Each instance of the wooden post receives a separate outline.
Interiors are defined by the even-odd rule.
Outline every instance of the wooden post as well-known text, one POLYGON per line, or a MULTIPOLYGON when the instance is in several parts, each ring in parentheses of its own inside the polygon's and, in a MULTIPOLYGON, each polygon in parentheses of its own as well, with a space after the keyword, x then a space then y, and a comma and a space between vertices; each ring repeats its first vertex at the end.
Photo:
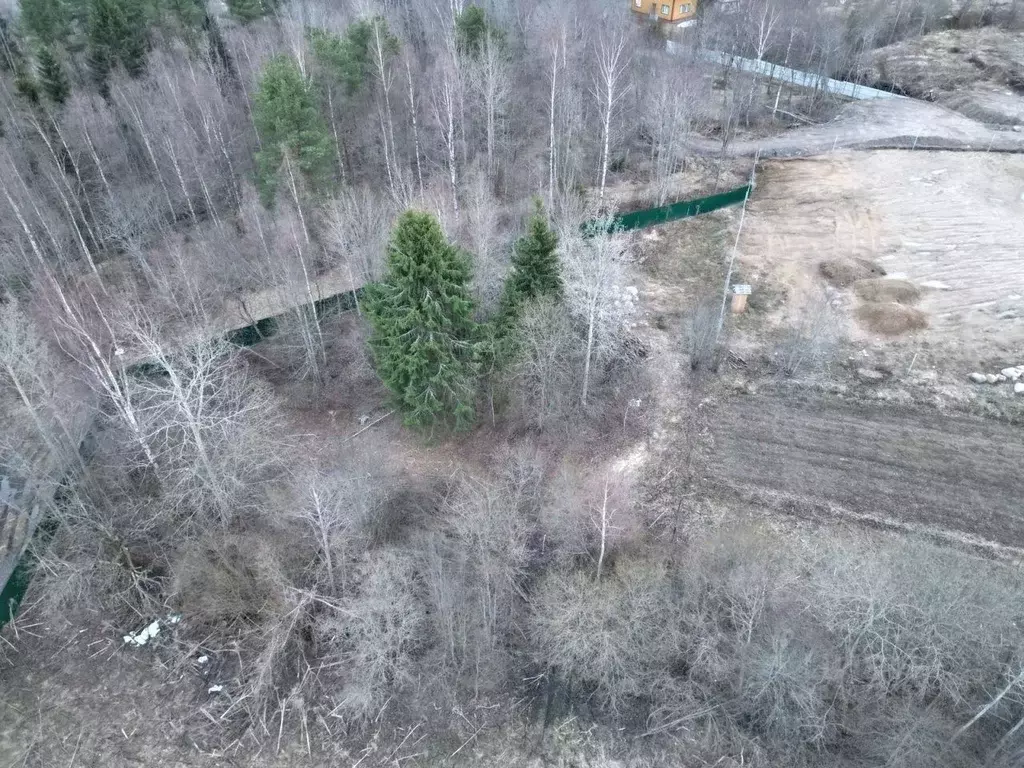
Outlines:
POLYGON ((748 297, 752 289, 751 285, 747 284, 737 284, 732 286, 733 292, 731 299, 731 312, 734 314, 742 314, 746 309, 748 297))

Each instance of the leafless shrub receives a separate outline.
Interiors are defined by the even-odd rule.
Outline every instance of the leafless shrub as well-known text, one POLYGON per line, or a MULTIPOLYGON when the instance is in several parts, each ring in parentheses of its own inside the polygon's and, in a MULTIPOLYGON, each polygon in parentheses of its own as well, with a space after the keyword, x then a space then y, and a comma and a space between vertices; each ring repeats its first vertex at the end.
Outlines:
POLYGON ((129 380, 129 397, 136 405, 146 442, 154 452, 154 467, 166 496, 188 518, 200 513, 212 514, 224 525, 244 507, 260 501, 261 484, 281 468, 286 456, 276 403, 268 389, 252 377, 228 345, 202 342, 172 354, 154 334, 142 333, 137 337, 160 368, 155 374, 136 376, 129 380))
POLYGON ((165 587, 168 563, 166 554, 157 547, 159 539, 155 517, 160 513, 159 507, 128 498, 99 499, 98 490, 91 494, 72 493, 54 503, 49 523, 54 529, 50 538, 37 538, 32 547, 32 556, 36 562, 33 580, 39 614, 49 621, 60 623, 62 618, 82 610, 99 612, 107 619, 128 628, 163 613, 166 605, 165 587))
POLYGON ((317 624, 318 645, 344 666, 341 689, 331 694, 336 712, 355 723, 374 717, 388 697, 414 680, 416 655, 429 643, 428 622, 415 560, 410 554, 386 548, 371 554, 365 564, 355 596, 345 602, 341 611, 330 612, 317 624))
POLYGON ((551 301, 543 300, 535 303, 525 309, 517 331, 517 356, 511 367, 511 389, 515 413, 527 424, 541 431, 562 425, 572 412, 575 401, 578 339, 563 308, 551 301))
POLYGON ((803 308, 786 331, 780 352, 782 371, 789 376, 826 369, 835 359, 842 337, 843 318, 836 306, 836 297, 826 288, 803 308))
POLYGON ((590 390, 596 383, 597 366, 621 355, 631 336, 629 328, 636 309, 637 289, 628 284, 631 278, 630 266, 635 256, 635 242, 630 235, 619 232, 610 233, 603 230, 612 222, 610 214, 592 226, 597 230, 585 238, 580 227, 560 241, 560 256, 565 286, 565 306, 579 330, 582 368, 580 379, 580 403, 586 407, 590 390))
POLYGON ((395 206, 391 200, 377 195, 368 186, 343 191, 325 210, 325 238, 327 246, 337 260, 348 269, 354 284, 359 285, 379 278, 383 270, 386 246, 395 214, 395 206))
POLYGON ((229 627, 239 622, 258 627, 281 615, 287 604, 285 588, 288 582, 285 569, 272 543, 255 534, 223 534, 215 532, 186 546, 174 567, 174 579, 172 590, 176 600, 188 614, 191 620, 219 628, 229 627))
POLYGON ((530 520, 535 520, 544 495, 545 465, 546 455, 528 440, 519 443, 502 445, 496 452, 493 458, 493 465, 499 468, 498 475, 499 482, 508 494, 511 502, 519 514, 530 520))
POLYGON ((568 565, 590 553, 594 538, 594 530, 588 523, 588 511, 579 491, 583 483, 584 473, 572 463, 564 462, 549 484, 547 498, 538 511, 538 519, 545 555, 553 552, 558 561, 568 565))
POLYGON ((924 708, 897 701, 883 708, 878 714, 880 728, 876 731, 880 738, 864 739, 864 757, 869 761, 879 764, 905 766, 909 768, 975 768, 982 764, 970 747, 953 739, 958 723, 937 708, 924 708))
POLYGON ((584 695, 593 690, 613 711, 631 698, 651 696, 665 671, 670 668, 679 644, 678 631, 680 627, 670 594, 670 580, 665 566, 649 562, 619 560, 613 573, 598 582, 590 573, 555 571, 546 576, 533 597, 534 612, 529 629, 538 663, 560 675, 584 695))
POLYGON ((504 281, 509 269, 511 255, 508 248, 509 235, 503 228, 501 203, 494 196, 486 173, 480 171, 473 174, 467 181, 467 186, 471 187, 470 199, 466 206, 463 228, 473 260, 473 288, 479 307, 484 311, 490 313, 498 306, 504 281))
POLYGON ((815 757, 861 748, 844 742, 844 733, 869 733, 864 754, 894 755, 921 766, 942 765, 942 743, 962 739, 947 755, 952 764, 974 765, 971 749, 990 752, 993 743, 1012 744, 1013 726, 1024 714, 1024 688, 1019 691, 1020 649, 1007 634, 1015 609, 1008 609, 1016 578, 988 565, 981 574, 965 557, 922 544, 872 552, 860 547, 841 549, 801 546, 760 529, 737 529, 692 542, 671 573, 656 561, 618 559, 613 570, 597 583, 588 571, 553 571, 536 588, 530 631, 536 658, 611 708, 638 696, 650 701, 650 733, 683 729, 706 747, 751 744, 777 762, 818 764, 815 757))
POLYGON ((431 607, 431 616, 445 667, 453 672, 452 679, 477 695, 483 690, 494 690, 507 680, 513 663, 509 648, 525 596, 523 591, 530 554, 528 547, 533 525, 528 516, 537 499, 532 455, 522 452, 513 471, 495 478, 460 477, 451 489, 445 505, 446 519, 421 540, 422 567, 431 607))
POLYGON ((355 521, 357 534, 364 539, 368 548, 381 547, 397 543, 417 523, 424 521, 438 507, 438 499, 435 490, 423 481, 413 480, 399 485, 385 494, 381 494, 370 503, 362 508, 359 516, 355 521))
POLYGON ((845 660, 844 685, 857 685, 847 694, 851 700, 870 694, 880 696, 895 694, 921 702, 937 694, 953 705, 960 706, 974 694, 976 684, 1002 667, 1006 659, 1020 653, 1000 630, 1014 622, 1013 611, 1005 600, 1012 583, 998 572, 980 564, 971 566, 956 555, 944 553, 929 545, 919 544, 896 548, 868 563, 852 553, 833 552, 830 571, 819 573, 815 587, 818 618, 832 635, 845 660))
POLYGON ((540 511, 540 523, 546 537, 546 545, 554 548, 557 556, 563 560, 578 560, 585 556, 592 566, 595 578, 599 578, 618 553, 638 538, 638 519, 632 505, 629 477, 621 467, 605 466, 588 472, 566 462, 553 483, 548 499, 540 511))
POLYGON ((238 677, 233 683, 232 700, 224 715, 241 712, 249 724, 264 723, 277 711, 277 692, 285 687, 296 666, 289 659, 301 655, 300 628, 308 625, 310 608, 315 595, 298 587, 295 581, 303 566, 302 547, 283 545, 290 540, 279 532, 273 539, 263 532, 229 533, 214 531, 187 544, 173 565, 172 602, 188 618, 188 631, 212 644, 233 643, 239 660, 238 677))
POLYGON ((689 316, 685 337, 689 355, 691 370, 703 369, 713 371, 718 370, 724 345, 724 337, 718 333, 719 307, 717 301, 706 300, 698 303, 689 316))
POLYGON ((294 514, 309 528, 316 541, 323 568, 322 590, 328 595, 334 595, 344 591, 347 586, 349 569, 365 542, 360 536, 360 527, 372 512, 377 499, 386 489, 386 481, 383 489, 377 487, 382 479, 372 477, 361 467, 350 467, 347 471, 313 472, 301 477, 299 482, 304 494, 294 514))

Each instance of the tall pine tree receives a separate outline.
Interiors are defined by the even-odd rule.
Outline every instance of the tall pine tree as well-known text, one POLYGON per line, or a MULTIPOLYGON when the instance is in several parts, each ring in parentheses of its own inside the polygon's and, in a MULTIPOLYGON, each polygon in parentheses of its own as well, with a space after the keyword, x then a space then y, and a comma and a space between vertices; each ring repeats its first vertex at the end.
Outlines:
POLYGON ((473 319, 473 303, 469 287, 470 269, 468 259, 457 247, 447 241, 437 220, 428 213, 408 211, 399 219, 388 247, 388 268, 386 276, 369 290, 365 305, 373 327, 370 344, 379 375, 391 393, 406 425, 429 430, 441 425, 459 428, 468 427, 473 422, 476 381, 477 327, 473 319))
POLYGON ((558 236, 551 228, 542 204, 538 198, 535 202, 534 211, 529 220, 527 232, 515 242, 512 260, 512 270, 506 281, 499 311, 498 324, 508 331, 518 318, 524 303, 544 297, 548 297, 556 301, 561 300, 563 288, 557 251, 558 236))
POLYGON ((256 154, 257 180, 261 196, 266 204, 272 203, 278 184, 278 177, 287 154, 302 175, 306 186, 315 192, 324 191, 330 184, 333 173, 333 160, 332 141, 327 125, 319 111, 315 96, 295 61, 288 56, 277 56, 268 62, 261 77, 253 105, 253 119, 260 138, 261 148, 256 154))

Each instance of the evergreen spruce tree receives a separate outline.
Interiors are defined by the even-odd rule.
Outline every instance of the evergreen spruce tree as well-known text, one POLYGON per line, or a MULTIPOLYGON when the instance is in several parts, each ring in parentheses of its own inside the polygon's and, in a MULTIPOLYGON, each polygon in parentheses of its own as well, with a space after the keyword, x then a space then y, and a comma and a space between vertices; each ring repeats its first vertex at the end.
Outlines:
POLYGON ((278 3, 274 0, 227 0, 227 6, 230 13, 236 18, 244 23, 248 23, 276 12, 278 3))
POLYGON ((111 69, 120 63, 131 76, 136 77, 143 73, 149 45, 145 0, 90 0, 88 9, 87 32, 90 66, 102 92, 106 87, 106 80, 111 69))
POLYGON ((159 24, 165 31, 183 38, 189 45, 196 46, 201 38, 199 34, 207 20, 207 10, 204 0, 163 0, 156 6, 159 14, 159 24))
POLYGON ((49 46, 43 45, 39 49, 37 72, 39 83, 43 91, 52 102, 59 104, 63 104, 71 92, 71 84, 58 57, 53 52, 49 46))
POLYGON ((506 281, 498 315, 499 332, 507 333, 518 319, 523 304, 546 296, 556 301, 561 300, 563 288, 557 251, 558 235, 551 229, 541 201, 537 199, 535 203, 534 211, 529 220, 527 233, 516 241, 512 260, 512 270, 506 281))
POLYGON ((505 40, 504 31, 488 23, 484 9, 478 6, 468 6, 455 18, 456 47, 459 53, 470 58, 475 58, 479 56, 483 49, 485 41, 489 37, 492 44, 503 45, 505 40))
POLYGON ((19 20, 22 28, 39 42, 45 45, 64 44, 70 32, 70 18, 68 9, 63 0, 21 0, 19 20))
POLYGON ((329 187, 333 172, 332 140, 327 126, 319 111, 315 96, 294 60, 286 56, 279 56, 270 60, 264 69, 253 104, 253 118, 261 143, 261 149, 256 153, 257 181, 261 195, 266 205, 272 203, 278 184, 278 178, 286 153, 302 175, 306 186, 316 193, 329 187))
POLYGON ((372 76, 374 64, 374 51, 373 46, 375 35, 379 33, 385 58, 395 55, 400 51, 400 41, 390 30, 385 19, 379 16, 371 19, 361 19, 349 25, 342 37, 321 29, 312 29, 309 34, 312 49, 319 65, 329 78, 343 85, 348 96, 352 96, 361 90, 372 76))
MULTIPOLYGON (((30 63, 27 59, 18 38, 5 18, 0 15, 0 72, 10 72, 13 76, 15 89, 18 94, 33 104, 38 103, 40 97, 38 84, 35 79, 30 63)), ((3 133, 4 123, 0 119, 0 137, 3 133)))
POLYGON ((470 268, 466 255, 446 240, 437 220, 431 214, 409 211, 400 218, 388 247, 388 268, 385 278, 369 290, 365 305, 373 327, 370 344, 379 375, 392 394, 407 426, 430 430, 440 425, 465 428, 473 422, 476 381, 477 327, 473 319, 473 304, 469 288, 470 268))

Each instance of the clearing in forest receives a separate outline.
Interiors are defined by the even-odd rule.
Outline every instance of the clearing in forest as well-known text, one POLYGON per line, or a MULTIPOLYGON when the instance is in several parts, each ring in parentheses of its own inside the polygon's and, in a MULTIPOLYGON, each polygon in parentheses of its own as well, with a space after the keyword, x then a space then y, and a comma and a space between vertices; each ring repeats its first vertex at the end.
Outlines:
MULTIPOLYGON (((915 307, 925 314, 928 326, 916 336, 954 359, 1010 358, 1024 343, 1024 274, 1021 269, 1024 241, 1024 156, 998 153, 880 150, 838 153, 813 159, 767 161, 759 168, 757 189, 749 204, 739 247, 742 264, 751 279, 781 284, 790 292, 789 310, 796 311, 822 292, 821 262, 863 259, 880 265, 888 277, 908 281, 921 291, 915 307)), ((867 342, 879 337, 855 319, 855 291, 845 291, 852 339, 867 342)))

